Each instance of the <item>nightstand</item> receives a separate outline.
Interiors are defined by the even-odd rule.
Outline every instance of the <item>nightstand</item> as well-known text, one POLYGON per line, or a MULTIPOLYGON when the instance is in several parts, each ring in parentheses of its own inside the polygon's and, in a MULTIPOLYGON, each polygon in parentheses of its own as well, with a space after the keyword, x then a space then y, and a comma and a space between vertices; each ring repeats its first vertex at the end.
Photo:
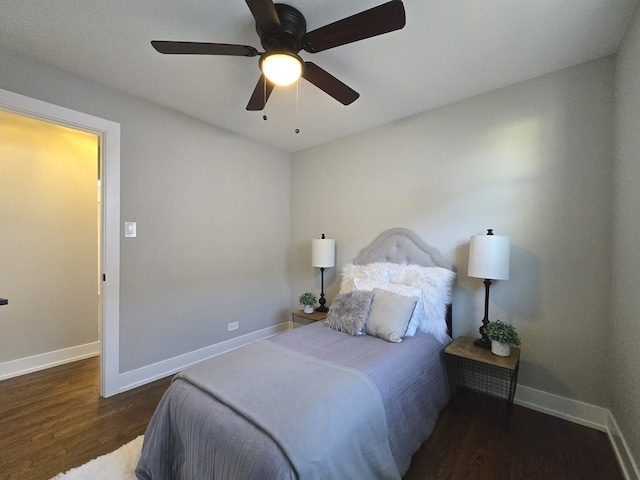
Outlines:
POLYGON ((511 356, 503 357, 493 354, 491 350, 475 346, 473 338, 465 337, 458 337, 446 347, 445 351, 452 399, 457 388, 476 391, 506 401, 505 431, 509 431, 510 416, 512 412, 519 368, 520 348, 511 346, 511 356))
POLYGON ((292 316, 293 328, 301 327, 302 326, 308 325, 314 322, 324 320, 327 316, 327 312, 314 312, 309 314, 304 312, 303 310, 300 310, 292 312, 292 316))

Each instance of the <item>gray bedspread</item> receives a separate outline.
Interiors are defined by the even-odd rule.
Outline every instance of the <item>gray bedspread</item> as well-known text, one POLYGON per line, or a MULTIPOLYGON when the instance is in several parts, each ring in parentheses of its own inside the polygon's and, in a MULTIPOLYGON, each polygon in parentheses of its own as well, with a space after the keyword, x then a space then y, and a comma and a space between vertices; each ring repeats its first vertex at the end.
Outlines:
MULTIPOLYGON (((412 456, 433 430, 439 412, 449 399, 441 344, 428 334, 419 334, 396 345, 373 337, 353 337, 331 330, 318 323, 258 342, 262 345, 279 346, 291 363, 310 356, 359 371, 373 381, 381 397, 387 423, 388 440, 397 473, 335 472, 333 453, 326 457, 326 451, 315 460, 314 474, 298 474, 288 455, 272 437, 281 433, 266 434, 258 418, 254 421, 244 415, 240 415, 199 387, 194 386, 181 376, 177 377, 162 400, 147 429, 142 455, 136 473, 140 479, 281 479, 396 478, 408 469, 412 456)), ((283 432, 287 430, 285 421, 291 420, 293 411, 303 411, 310 400, 293 392, 287 405, 274 418, 283 418, 283 432)), ((314 390, 325 381, 310 374, 303 380, 296 380, 301 391, 314 390)), ((262 394, 258 384, 250 387, 242 395, 260 399, 262 394)), ((336 408, 327 403, 324 410, 327 418, 335 414, 336 408)), ((286 380, 289 369, 282 366, 276 379, 286 380)), ((314 431, 309 441, 322 443, 323 438, 314 431)), ((363 419, 362 412, 348 412, 363 419)), ((346 433, 343 442, 351 441, 346 433)), ((229 354, 217 358, 230 359, 229 354)), ((264 383, 272 382, 265 377, 264 383)))
POLYGON ((179 376, 208 393, 240 414, 272 437, 286 454, 300 479, 337 478, 370 478, 399 479, 400 477, 389 447, 385 412, 379 392, 369 377, 355 369, 328 362, 270 341, 254 343, 200 363, 184 372, 179 376))

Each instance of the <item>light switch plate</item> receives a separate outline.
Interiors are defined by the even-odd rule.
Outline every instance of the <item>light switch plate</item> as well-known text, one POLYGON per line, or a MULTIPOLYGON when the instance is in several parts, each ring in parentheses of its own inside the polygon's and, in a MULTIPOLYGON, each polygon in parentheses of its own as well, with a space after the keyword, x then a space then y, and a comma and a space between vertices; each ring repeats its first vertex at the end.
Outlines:
POLYGON ((136 222, 125 222, 125 237, 136 237, 136 222))

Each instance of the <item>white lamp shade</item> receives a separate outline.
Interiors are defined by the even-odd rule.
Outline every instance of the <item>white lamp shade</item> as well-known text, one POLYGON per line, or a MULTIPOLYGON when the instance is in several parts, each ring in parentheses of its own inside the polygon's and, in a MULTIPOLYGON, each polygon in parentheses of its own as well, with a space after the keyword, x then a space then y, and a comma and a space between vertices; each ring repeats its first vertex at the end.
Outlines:
POLYGON ((491 235, 475 235, 471 237, 470 244, 468 271, 468 275, 472 277, 495 280, 505 280, 509 279, 510 246, 509 237, 505 236, 491 235))
POLYGON ((333 267, 335 264, 335 239, 329 239, 326 238, 322 239, 312 239, 312 266, 317 267, 333 267))

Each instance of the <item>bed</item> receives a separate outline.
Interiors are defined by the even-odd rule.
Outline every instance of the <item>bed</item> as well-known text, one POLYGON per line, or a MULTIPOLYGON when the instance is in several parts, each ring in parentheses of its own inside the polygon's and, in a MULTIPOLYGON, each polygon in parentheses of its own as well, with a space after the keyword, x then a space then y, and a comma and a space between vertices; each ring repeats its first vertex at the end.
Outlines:
POLYGON ((399 479, 407 471, 413 455, 432 432, 441 409, 450 401, 443 351, 451 334, 451 292, 455 276, 455 268, 411 230, 396 227, 380 234, 356 259, 342 268, 341 287, 331 306, 327 320, 286 332, 206 360, 177 375, 159 404, 146 430, 142 452, 136 471, 137 478, 158 480, 179 479, 399 479))

